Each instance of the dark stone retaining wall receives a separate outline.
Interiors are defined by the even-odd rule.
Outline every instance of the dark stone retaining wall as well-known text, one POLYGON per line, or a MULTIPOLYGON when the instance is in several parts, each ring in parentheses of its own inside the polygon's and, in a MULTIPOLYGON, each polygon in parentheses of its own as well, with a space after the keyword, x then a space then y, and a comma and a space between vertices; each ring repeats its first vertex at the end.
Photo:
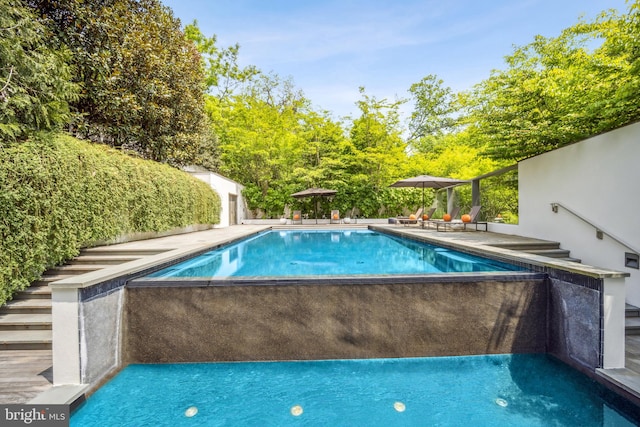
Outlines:
POLYGON ((548 340, 548 281, 540 275, 515 279, 457 278, 437 282, 366 284, 333 284, 329 281, 307 282, 302 285, 271 284, 219 286, 135 284, 127 289, 125 305, 123 363, 199 362, 212 361, 371 358, 546 352, 548 340))

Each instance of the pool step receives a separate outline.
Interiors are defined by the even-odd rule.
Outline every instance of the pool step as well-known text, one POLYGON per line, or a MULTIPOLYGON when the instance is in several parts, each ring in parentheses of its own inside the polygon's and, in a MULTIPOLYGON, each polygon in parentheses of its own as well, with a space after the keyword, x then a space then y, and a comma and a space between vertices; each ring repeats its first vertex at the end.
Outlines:
POLYGON ((625 331, 627 335, 640 335, 640 308, 633 306, 629 304, 626 304, 625 311, 625 331))

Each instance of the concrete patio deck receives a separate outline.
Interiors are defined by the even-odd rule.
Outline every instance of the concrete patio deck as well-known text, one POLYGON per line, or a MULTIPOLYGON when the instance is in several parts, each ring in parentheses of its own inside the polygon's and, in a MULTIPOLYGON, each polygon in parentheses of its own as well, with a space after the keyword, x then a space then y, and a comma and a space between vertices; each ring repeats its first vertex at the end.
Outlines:
MULTIPOLYGON (((98 249, 108 252, 135 251, 142 253, 148 250, 148 255, 136 260, 73 277, 77 281, 86 279, 88 284, 108 280, 134 266, 138 268, 154 263, 159 263, 167 257, 175 256, 175 250, 181 254, 200 251, 208 247, 217 246, 244 236, 272 228, 276 229, 285 228, 302 229, 307 228, 365 228, 369 226, 365 221, 360 220, 358 224, 353 225, 242 225, 106 246, 98 249)), ((0 371, 0 403, 55 403, 50 400, 57 392, 51 383, 51 350, 39 350, 37 355, 32 352, 8 351, 0 352, 0 362, 3 367, 0 371)), ((528 245, 546 242, 542 240, 488 232, 438 232, 434 230, 393 225, 382 225, 378 222, 374 227, 379 227, 394 233, 408 235, 443 244, 479 248, 515 259, 525 257, 531 262, 549 264, 569 269, 598 272, 598 268, 572 263, 568 261, 514 251, 506 248, 527 247, 528 245)), ((627 369, 621 370, 601 370, 600 374, 604 381, 609 381, 627 392, 640 402, 640 336, 626 336, 627 369)), ((70 400, 78 391, 69 390, 67 393, 70 400)), ((56 403, 61 403, 57 395, 56 403)))

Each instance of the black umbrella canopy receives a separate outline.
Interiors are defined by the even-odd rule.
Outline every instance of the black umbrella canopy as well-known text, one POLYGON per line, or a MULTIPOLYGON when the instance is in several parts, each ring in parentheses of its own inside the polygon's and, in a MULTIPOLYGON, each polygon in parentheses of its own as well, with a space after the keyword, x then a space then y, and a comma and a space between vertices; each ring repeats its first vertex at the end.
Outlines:
POLYGON ((313 197, 314 201, 316 220, 316 225, 318 218, 318 210, 316 197, 321 196, 333 196, 338 192, 335 190, 319 188, 310 188, 305 190, 295 193, 290 196, 297 198, 313 197))
POLYGON ((438 177, 427 175, 422 175, 414 177, 400 180, 390 185, 390 187, 406 187, 421 188, 423 189, 422 196, 422 206, 424 211, 424 188, 430 188, 441 189, 467 183, 470 181, 466 180, 461 180, 443 177, 438 177))

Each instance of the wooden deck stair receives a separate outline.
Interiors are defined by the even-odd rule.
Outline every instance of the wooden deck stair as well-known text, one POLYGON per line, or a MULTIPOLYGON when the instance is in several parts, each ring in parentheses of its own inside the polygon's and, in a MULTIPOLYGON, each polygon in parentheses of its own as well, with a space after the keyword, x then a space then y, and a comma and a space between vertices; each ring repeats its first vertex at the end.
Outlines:
POLYGON ((52 346, 52 324, 51 291, 48 285, 56 281, 108 267, 114 265, 136 260, 142 257, 155 254, 163 251, 145 250, 130 250, 120 251, 107 248, 84 249, 79 256, 62 266, 55 267, 46 271, 40 279, 34 282, 26 289, 17 293, 12 300, 0 307, 0 350, 50 350, 52 346))

